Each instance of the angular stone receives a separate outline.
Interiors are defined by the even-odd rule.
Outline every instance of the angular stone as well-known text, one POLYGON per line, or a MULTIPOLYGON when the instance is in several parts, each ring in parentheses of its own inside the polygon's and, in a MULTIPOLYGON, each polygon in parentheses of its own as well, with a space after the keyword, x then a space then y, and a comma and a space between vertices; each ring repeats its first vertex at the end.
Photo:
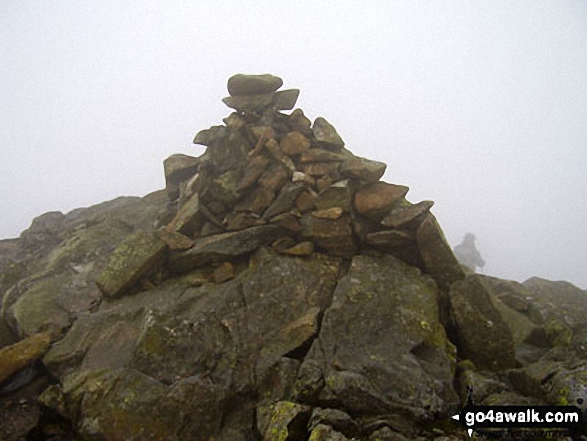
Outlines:
POLYGON ((225 232, 225 229, 209 221, 205 221, 200 229, 199 237, 203 237, 208 236, 215 234, 219 234, 225 232))
POLYGON ((182 272, 210 264, 208 263, 230 260, 252 252, 262 245, 267 245, 283 234, 283 229, 275 225, 262 225, 238 231, 225 233, 198 239, 195 241, 195 245, 191 249, 176 255, 170 256, 169 263, 169 268, 174 272, 182 272))
POLYGON ((227 261, 223 263, 218 267, 214 271, 214 281, 217 283, 222 283, 229 280, 234 278, 235 274, 234 267, 232 263, 227 261))
POLYGON ((231 96, 244 95, 255 95, 275 92, 277 90, 283 85, 283 80, 279 77, 268 74, 251 75, 241 74, 237 74, 229 78, 227 85, 228 91, 231 96))
POLYGON ((351 212, 351 203, 353 196, 351 186, 349 180, 342 180, 330 186, 319 193, 316 200, 316 207, 320 210, 336 207, 340 207, 345 212, 351 212))
POLYGON ((310 149, 302 153, 298 161, 302 163, 325 162, 341 162, 345 160, 345 156, 341 155, 341 154, 317 148, 310 148, 310 149))
POLYGON ((260 111, 266 108, 271 104, 273 97, 273 93, 269 93, 265 94, 232 96, 226 97, 222 99, 223 103, 230 108, 240 111, 260 111))
POLYGON ((306 135, 311 134, 311 121, 306 117, 301 109, 296 109, 289 115, 287 121, 289 126, 291 130, 298 131, 306 135))
POLYGON ((332 208, 328 208, 312 212, 311 215, 319 219, 324 219, 335 220, 341 217, 343 210, 341 207, 330 207, 332 208))
POLYGON ((334 127, 325 119, 321 117, 317 117, 313 124, 312 130, 317 141, 321 144, 329 147, 333 147, 340 148, 344 147, 344 143, 334 127))
POLYGON ((458 347, 461 358, 467 358, 474 362, 479 369, 486 369, 497 371, 515 367, 514 341, 510 330, 493 304, 490 295, 479 276, 470 276, 463 280, 454 282, 450 287, 449 293, 452 310, 455 320, 459 342, 458 347))
POLYGON ((391 230, 384 230, 366 234, 366 241, 368 244, 380 247, 395 247, 405 245, 413 240, 413 237, 407 233, 401 231, 391 230))
POLYGON ((309 241, 303 241, 283 251, 282 250, 282 254, 292 255, 293 256, 311 256, 314 251, 314 246, 313 242, 309 241))
POLYGON ((297 131, 292 131, 283 137, 280 142, 280 146, 283 153, 290 156, 303 153, 309 149, 310 145, 310 140, 301 133, 297 131))
POLYGON ((298 169, 303 172, 309 175, 314 177, 331 176, 335 176, 338 172, 339 168, 339 164, 335 162, 314 162, 312 163, 304 163, 299 165, 298 169))
POLYGON ((292 183, 284 187, 269 208, 265 212, 263 216, 264 219, 268 219, 285 212, 292 208, 297 197, 304 189, 303 184, 297 183, 292 183))
POLYGON ((143 277, 149 274, 164 262, 167 249, 166 243, 153 234, 141 231, 138 231, 129 237, 121 244, 116 248, 109 258, 106 267, 96 278, 96 284, 104 296, 111 298, 119 297, 131 288, 143 277))
POLYGON ((434 205, 434 201, 421 201, 419 203, 407 206, 402 206, 394 208, 385 216, 381 222, 382 225, 391 228, 397 228, 405 225, 413 221, 417 218, 421 217, 424 213, 429 212, 430 208, 434 205))
POLYGON ((309 190, 305 190, 299 194, 295 201, 295 206, 301 213, 305 213, 314 209, 317 195, 313 191, 309 190))
POLYGON ((275 93, 271 102, 271 106, 278 110, 291 110, 295 105, 299 96, 300 90, 298 89, 289 89, 287 90, 283 90, 275 93))
POLYGON ((200 158, 190 156, 182 154, 173 154, 164 160, 163 164, 166 181, 171 182, 179 182, 188 179, 196 173, 199 164, 201 160, 200 158))
POLYGON ((310 414, 310 407, 291 402, 280 401, 271 406, 271 415, 267 429, 263 437, 263 441, 288 440, 305 439, 306 435, 306 427, 310 414))
POLYGON ((430 278, 414 268, 389 255, 378 257, 359 255, 353 257, 348 273, 340 279, 334 293, 331 307, 325 311, 319 335, 304 359, 298 379, 307 382, 302 375, 308 367, 317 366, 324 381, 319 397, 329 397, 330 407, 342 408, 351 415, 378 415, 401 412, 403 420, 432 417, 447 411, 459 401, 453 387, 455 363, 454 347, 447 340, 445 331, 440 321, 437 300, 437 287, 430 278))
POLYGON ((226 130, 223 136, 219 137, 212 142, 207 151, 211 162, 214 167, 215 174, 222 173, 238 168, 242 168, 242 166, 248 159, 253 146, 251 141, 242 131, 236 130, 226 130))
POLYGON ((210 202, 215 200, 221 202, 226 207, 233 206, 240 198, 242 194, 241 184, 242 180, 242 168, 240 169, 232 169, 227 171, 218 177, 209 182, 206 194, 206 202, 210 202))
POLYGON ((292 176, 292 182, 302 182, 306 184, 310 187, 313 187, 315 184, 315 179, 310 176, 304 173, 297 171, 295 171, 292 176))
POLYGON ((354 200, 354 205, 355 209, 358 213, 371 219, 379 221, 391 208, 394 204, 403 199, 409 190, 406 186, 391 184, 383 182, 374 182, 363 186, 355 193, 354 200))
POLYGON ((271 164, 259 178, 259 185, 273 189, 277 192, 282 188, 289 179, 291 175, 288 171, 283 165, 279 164, 271 164))
POLYGON ((228 131, 226 127, 222 126, 212 126, 211 128, 202 130, 197 133, 192 143, 206 146, 210 146, 218 140, 227 135, 228 131))
POLYGON ((341 174, 352 179, 360 179, 369 182, 377 182, 383 175, 386 169, 386 164, 381 162, 374 161, 358 157, 354 157, 343 162, 341 168, 341 174))
POLYGON ((0 384, 7 380, 16 373, 40 359, 50 347, 51 341, 51 334, 47 332, 36 334, 9 346, 0 349, 0 384))
POLYGON ((270 219, 270 223, 280 226, 289 231, 296 233, 300 233, 302 230, 302 226, 298 217, 291 213, 282 213, 270 219))
POLYGON ((190 236, 199 230, 204 222, 205 218, 202 212, 202 206, 199 199, 199 195, 196 193, 184 204, 181 207, 174 218, 167 227, 168 230, 178 232, 186 236, 190 236))
POLYGON ((257 141, 261 140, 275 139, 276 135, 275 131, 269 126, 254 125, 250 127, 250 131, 257 140, 257 141))
POLYGON ((317 424, 312 430, 308 441, 348 441, 349 439, 339 432, 335 431, 332 427, 328 426, 329 425, 317 424))
POLYGON ((447 290, 450 284, 465 278, 465 274, 461 266, 454 255, 434 215, 428 213, 423 221, 418 228, 416 237, 417 243, 424 266, 426 272, 432 276, 441 289, 447 290))
POLYGON ((344 216, 335 220, 323 219, 319 219, 309 214, 302 215, 301 221, 303 228, 302 235, 306 238, 310 239, 327 252, 335 256, 345 257, 349 257, 355 252, 356 246, 350 219, 344 216))
POLYGON ((186 250, 190 248, 194 245, 194 241, 190 238, 180 233, 171 231, 163 230, 157 230, 154 234, 164 242, 167 246, 169 250, 176 251, 181 251, 186 250))
POLYGON ((223 121, 228 128, 234 130, 239 130, 243 128, 246 124, 246 122, 238 113, 234 112, 227 117, 223 119, 223 121))
POLYGON ((250 191, 246 197, 235 206, 235 211, 247 211, 261 215, 271 204, 275 197, 275 193, 273 189, 268 187, 257 187, 250 191))
POLYGON ((312 429, 320 425, 324 425, 329 426, 334 429, 349 436, 357 436, 359 433, 359 428, 356 422, 346 413, 337 409, 330 409, 314 408, 309 423, 309 429, 312 429))
POLYGON ((233 212, 226 217, 225 222, 226 228, 228 231, 232 231, 243 230, 263 223, 259 216, 255 214, 246 212, 233 212))
POLYGON ((243 190, 251 186, 256 182, 266 169, 269 163, 269 159, 262 155, 256 155, 248 160, 245 166, 244 175, 241 180, 238 186, 239 191, 243 190))

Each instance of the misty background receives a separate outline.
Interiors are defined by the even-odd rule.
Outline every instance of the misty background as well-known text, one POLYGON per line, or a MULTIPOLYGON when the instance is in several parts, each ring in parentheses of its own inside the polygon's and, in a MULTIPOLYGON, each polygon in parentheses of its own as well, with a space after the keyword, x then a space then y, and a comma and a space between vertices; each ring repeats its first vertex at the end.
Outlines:
POLYGON ((302 89, 297 105, 313 120, 321 115, 333 124, 353 153, 389 164, 383 180, 409 186, 408 200, 415 202, 425 199, 436 201, 433 210, 453 248, 466 232, 473 232, 486 263, 484 274, 521 281, 533 276, 572 282, 585 290, 587 281, 587 1, 503 1, 312 1, 280 2, 273 1, 63 0, 55 1, 5 0, 0 2, 0 238, 16 237, 41 213, 57 210, 65 212, 125 195, 143 195, 164 187, 163 160, 174 152, 200 156, 205 148, 191 143, 197 131, 220 123, 231 111, 222 103, 228 78, 235 73, 271 73, 284 78, 284 88, 302 89))

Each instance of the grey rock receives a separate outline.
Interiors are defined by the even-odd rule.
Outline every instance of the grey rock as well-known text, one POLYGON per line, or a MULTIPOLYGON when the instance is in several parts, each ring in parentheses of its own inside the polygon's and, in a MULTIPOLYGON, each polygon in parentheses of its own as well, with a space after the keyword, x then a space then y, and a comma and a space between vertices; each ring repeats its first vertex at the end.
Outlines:
POLYGON ((339 135, 334 127, 324 118, 318 117, 314 122, 312 129, 314 136, 318 143, 324 146, 331 147, 340 148, 344 147, 344 142, 339 135))
POLYGON ((252 75, 238 74, 229 78, 227 86, 229 94, 232 96, 245 95, 255 95, 275 92, 277 90, 283 85, 283 80, 279 77, 268 74, 252 75))
POLYGON ((460 356, 472 360, 479 368, 496 371, 515 367, 514 338, 499 312, 492 303, 489 292, 479 277, 472 275, 463 280, 453 283, 450 288, 449 295, 456 324, 459 341, 458 346, 461 352, 460 356))
POLYGON ((193 247, 187 251, 170 256, 169 261, 169 268, 175 272, 182 272, 215 262, 233 259, 240 256, 251 253, 259 247, 270 243, 282 234, 283 230, 279 227, 274 225, 262 225, 243 230, 215 235, 197 239, 193 247))

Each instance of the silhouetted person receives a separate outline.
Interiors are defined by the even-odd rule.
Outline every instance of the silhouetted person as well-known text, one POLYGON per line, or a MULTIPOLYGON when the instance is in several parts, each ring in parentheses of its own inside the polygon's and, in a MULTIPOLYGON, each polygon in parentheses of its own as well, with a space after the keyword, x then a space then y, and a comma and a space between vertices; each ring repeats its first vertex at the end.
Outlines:
POLYGON ((475 247, 475 236, 471 233, 466 233, 461 243, 454 248, 454 253, 458 260, 461 264, 465 265, 475 272, 477 267, 484 268, 485 262, 482 258, 479 252, 475 247))

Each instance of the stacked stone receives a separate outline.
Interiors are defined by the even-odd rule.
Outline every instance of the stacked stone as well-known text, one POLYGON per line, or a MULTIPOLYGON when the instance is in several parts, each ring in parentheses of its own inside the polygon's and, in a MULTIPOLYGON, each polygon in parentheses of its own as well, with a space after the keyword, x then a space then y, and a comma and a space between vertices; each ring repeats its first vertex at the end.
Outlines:
MULTIPOLYGON (((279 253, 306 257, 316 251, 348 259, 357 252, 376 251, 389 253, 439 276, 440 285, 443 278, 455 279, 446 268, 434 268, 436 260, 446 267, 446 258, 454 258, 429 210, 434 203, 427 200, 413 205, 405 199, 409 187, 379 181, 386 169, 386 164, 355 156, 349 151, 334 127, 321 116, 312 123, 299 108, 287 115, 280 111, 293 109, 299 94, 297 89, 277 91, 284 82, 276 76, 266 75, 235 75, 228 80, 229 96, 222 101, 235 111, 223 120, 224 124, 199 131, 193 143, 207 146, 205 153, 198 158, 176 153, 164 161, 167 194, 176 205, 174 216, 167 226, 150 239, 144 237, 137 239, 141 249, 149 248, 153 250, 150 260, 142 257, 138 277, 109 289, 105 280, 116 278, 111 274, 97 281, 105 295, 117 296, 164 261, 168 272, 179 273, 210 265, 225 263, 215 281, 231 278, 230 262, 250 253, 261 246, 270 246, 279 253), (435 242, 447 252, 426 252, 427 244, 435 242)), ((118 258, 127 262, 124 266, 128 273, 128 250, 118 258)))

